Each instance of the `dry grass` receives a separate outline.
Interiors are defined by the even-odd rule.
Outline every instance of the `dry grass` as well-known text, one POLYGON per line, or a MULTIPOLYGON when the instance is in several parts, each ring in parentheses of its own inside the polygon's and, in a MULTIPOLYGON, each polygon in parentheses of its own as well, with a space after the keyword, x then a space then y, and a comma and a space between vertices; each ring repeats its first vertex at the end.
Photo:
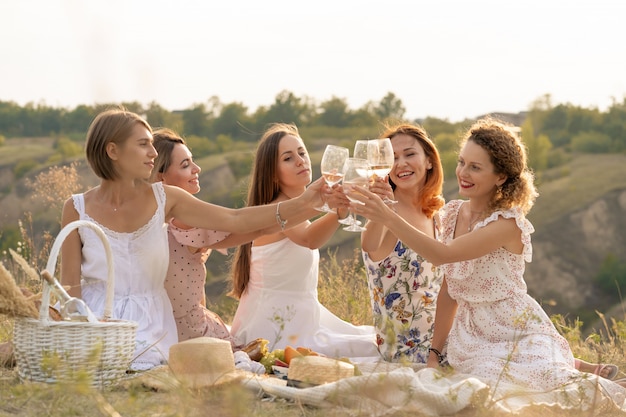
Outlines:
MULTIPOLYGON (((368 416, 367 410, 358 410, 349 413, 344 409, 337 408, 321 409, 278 398, 269 397, 237 385, 229 385, 209 389, 195 390, 179 387, 164 389, 155 389, 159 384, 143 384, 136 380, 125 381, 119 385, 98 390, 92 387, 85 381, 74 384, 60 384, 52 385, 20 382, 14 369, 2 369, 0 373, 0 416, 70 416, 74 415, 107 416, 219 416, 237 416, 252 415, 264 417, 299 417, 368 416)), ((333 259, 323 266, 320 281, 320 298, 330 309, 343 318, 352 318, 359 323, 367 323, 371 314, 368 296, 359 255, 355 252, 355 258, 340 265, 333 259)), ((562 317, 554 316, 554 321, 560 331, 568 340, 576 356, 589 361, 613 362, 626 371, 624 344, 626 334, 626 325, 621 322, 605 323, 605 329, 585 338, 581 335, 581 322, 567 323, 562 317)), ((477 404, 457 415, 465 417, 497 417, 505 415, 477 404)), ((536 406, 525 410, 523 416, 538 417, 562 416, 563 411, 544 406, 536 406)), ((11 338, 11 320, 5 316, 0 316, 0 342, 11 338)), ((419 414, 400 412, 388 415, 399 417, 410 416, 423 417, 419 414)), ((566 415, 586 417, 594 413, 575 411, 566 415)))

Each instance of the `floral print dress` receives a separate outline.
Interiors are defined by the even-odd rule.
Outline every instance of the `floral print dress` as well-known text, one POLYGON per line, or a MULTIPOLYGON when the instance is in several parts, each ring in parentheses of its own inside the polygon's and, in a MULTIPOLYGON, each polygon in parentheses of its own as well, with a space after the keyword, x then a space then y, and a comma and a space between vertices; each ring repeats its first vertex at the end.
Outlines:
POLYGON ((372 261, 366 252, 362 252, 367 275, 379 354, 388 362, 400 362, 425 363, 428 358, 428 350, 431 345, 435 317, 436 301, 443 279, 443 272, 398 240, 392 252, 379 262, 372 261))

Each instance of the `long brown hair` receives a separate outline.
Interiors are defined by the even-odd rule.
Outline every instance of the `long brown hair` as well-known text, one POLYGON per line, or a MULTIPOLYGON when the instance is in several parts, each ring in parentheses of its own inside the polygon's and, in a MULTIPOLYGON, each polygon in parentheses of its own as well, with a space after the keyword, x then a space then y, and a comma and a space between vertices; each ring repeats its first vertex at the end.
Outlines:
MULTIPOLYGON (((418 192, 416 201, 414 202, 417 207, 421 207, 422 212, 430 219, 436 211, 443 207, 445 202, 442 196, 442 191, 444 176, 440 156, 438 151, 426 132, 421 126, 404 123, 392 126, 387 126, 385 131, 381 137, 387 137, 393 140, 393 136, 404 134, 413 137, 421 144, 426 156, 432 165, 431 169, 427 170, 425 182, 423 186, 418 192)), ((395 184, 389 180, 391 186, 395 191, 395 184)))
MULTIPOLYGON (((292 124, 277 123, 271 125, 264 133, 259 142, 251 175, 248 189, 247 206, 254 206, 268 204, 274 201, 278 196, 280 192, 277 170, 279 155, 279 144, 282 138, 289 135, 299 137, 298 128, 292 124)), ((246 289, 250 278, 250 266, 252 241, 238 247, 235 253, 231 270, 233 289, 227 294, 239 299, 246 289)))

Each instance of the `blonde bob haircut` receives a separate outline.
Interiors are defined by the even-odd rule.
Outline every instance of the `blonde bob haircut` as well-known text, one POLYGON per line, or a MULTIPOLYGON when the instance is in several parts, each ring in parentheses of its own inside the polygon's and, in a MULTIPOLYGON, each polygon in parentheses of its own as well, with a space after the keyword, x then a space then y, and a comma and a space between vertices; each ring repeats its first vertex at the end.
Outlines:
POLYGON ((152 130, 149 124, 137 114, 123 109, 116 108, 107 110, 97 115, 91 124, 87 134, 85 147, 86 157, 91 168, 98 177, 104 180, 115 180, 118 176, 114 166, 107 152, 107 145, 111 142, 122 146, 131 135, 132 131, 136 124, 140 124, 152 133, 152 130))

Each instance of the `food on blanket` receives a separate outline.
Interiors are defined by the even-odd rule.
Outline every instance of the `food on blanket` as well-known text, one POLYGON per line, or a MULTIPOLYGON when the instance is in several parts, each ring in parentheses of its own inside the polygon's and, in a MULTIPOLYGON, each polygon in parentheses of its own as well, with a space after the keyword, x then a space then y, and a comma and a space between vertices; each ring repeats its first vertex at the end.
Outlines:
POLYGON ((270 352, 263 356, 259 361, 263 365, 264 365, 266 369, 266 373, 273 373, 273 365, 284 366, 288 366, 284 361, 284 349, 276 349, 270 352))
POLYGON ((315 356, 319 356, 319 354, 311 349, 306 347, 297 347, 296 350, 304 356, 308 356, 310 355, 315 356))
POLYGON ((242 379, 247 372, 235 369, 234 356, 230 342, 220 339, 208 337, 199 337, 172 345, 169 354, 169 366, 176 378, 182 383, 193 388, 199 388, 242 379))
POLYGON ((305 356, 296 349, 290 346, 286 346, 284 350, 285 360, 283 361, 289 365, 290 365, 291 360, 296 357, 298 357, 305 356))
POLYGON ((289 365, 285 362, 277 358, 276 358, 273 365, 287 368, 288 366, 289 365))
POLYGON ((262 358, 268 354, 268 347, 269 341, 265 339, 261 338, 257 338, 245 346, 241 350, 247 353, 251 360, 259 362, 262 358))
POLYGON ((326 357, 310 355, 304 356, 294 357, 290 364, 288 372, 288 380, 293 381, 311 386, 332 382, 355 375, 355 369, 353 365, 342 361, 326 357))

